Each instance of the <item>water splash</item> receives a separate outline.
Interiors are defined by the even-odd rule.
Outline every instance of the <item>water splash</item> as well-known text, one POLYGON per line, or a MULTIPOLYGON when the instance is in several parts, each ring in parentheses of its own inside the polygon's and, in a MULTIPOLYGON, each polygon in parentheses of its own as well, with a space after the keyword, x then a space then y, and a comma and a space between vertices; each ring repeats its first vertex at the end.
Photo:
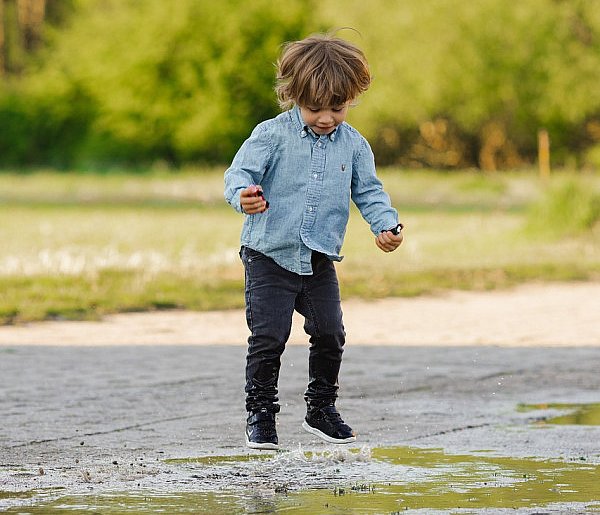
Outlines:
POLYGON ((94 495, 73 495, 24 509, 12 510, 7 513, 52 514, 66 514, 85 509, 107 514, 136 513, 210 513, 214 515, 237 513, 268 513, 283 512, 297 515, 355 513, 390 513, 405 510, 424 510, 428 513, 485 509, 512 510, 519 508, 555 508, 562 512, 585 512, 599 509, 600 489, 600 464, 493 456, 447 454, 443 450, 403 447, 349 449, 345 448, 329 448, 319 451, 305 451, 300 447, 294 451, 233 456, 210 456, 166 461, 171 470, 168 481, 159 475, 143 485, 143 490, 130 492, 98 492, 94 495))

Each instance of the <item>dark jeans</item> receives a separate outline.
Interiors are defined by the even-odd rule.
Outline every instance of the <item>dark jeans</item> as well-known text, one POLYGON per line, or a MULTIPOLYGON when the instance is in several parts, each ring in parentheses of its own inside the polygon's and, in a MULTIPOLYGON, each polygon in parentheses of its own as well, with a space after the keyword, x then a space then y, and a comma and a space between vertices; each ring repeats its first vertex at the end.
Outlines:
POLYGON ((250 248, 242 247, 240 255, 245 267, 245 283, 246 317, 251 334, 248 340, 248 347, 246 371, 246 409, 251 412, 266 407, 269 411, 278 412, 278 382, 280 366, 280 359, 291 331, 293 310, 298 311, 305 319, 304 330, 310 336, 309 363, 309 383, 304 395, 310 405, 318 406, 336 401, 338 388, 338 377, 345 340, 338 281, 334 265, 325 255, 313 252, 312 258, 313 276, 301 275, 285 270, 268 257, 250 248))

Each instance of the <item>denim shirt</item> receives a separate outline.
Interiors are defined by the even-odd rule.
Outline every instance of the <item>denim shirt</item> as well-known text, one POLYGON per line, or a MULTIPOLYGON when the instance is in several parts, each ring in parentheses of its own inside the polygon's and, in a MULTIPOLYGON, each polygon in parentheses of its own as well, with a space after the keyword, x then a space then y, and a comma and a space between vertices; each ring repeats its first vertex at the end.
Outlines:
POLYGON ((339 125, 333 133, 319 136, 306 126, 297 107, 259 124, 239 149, 225 175, 225 197, 228 203, 241 213, 240 192, 252 184, 261 186, 270 206, 265 212, 246 216, 241 235, 241 244, 269 256, 278 264, 289 271, 302 275, 312 275, 311 259, 312 251, 323 253, 335 261, 342 261, 340 254, 349 217, 350 199, 354 202, 375 235, 397 225, 397 214, 376 175, 374 156, 366 139, 356 130, 345 122, 339 125))

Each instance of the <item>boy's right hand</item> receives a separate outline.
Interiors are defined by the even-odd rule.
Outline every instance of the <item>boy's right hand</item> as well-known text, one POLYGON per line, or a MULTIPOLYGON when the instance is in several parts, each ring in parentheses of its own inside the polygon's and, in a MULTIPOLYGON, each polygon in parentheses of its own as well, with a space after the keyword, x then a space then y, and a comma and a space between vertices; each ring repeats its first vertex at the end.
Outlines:
POLYGON ((261 194, 263 189, 260 186, 252 185, 241 191, 240 198, 240 204, 243 211, 247 214, 255 214, 265 212, 268 206, 267 202, 261 194))

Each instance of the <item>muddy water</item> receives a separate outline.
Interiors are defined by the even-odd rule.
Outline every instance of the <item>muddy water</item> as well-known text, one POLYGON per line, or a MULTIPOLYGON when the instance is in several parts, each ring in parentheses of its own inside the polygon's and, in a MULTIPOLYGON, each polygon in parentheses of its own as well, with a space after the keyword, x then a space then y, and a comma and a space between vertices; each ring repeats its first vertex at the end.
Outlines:
POLYGON ((547 411, 547 410, 558 411, 567 411, 567 413, 560 415, 541 418, 535 423, 544 424, 575 425, 600 425, 600 403, 582 403, 578 404, 574 403, 551 403, 547 404, 520 404, 517 411, 524 412, 547 411))
POLYGON ((322 514, 389 513, 412 509, 437 510, 509 509, 559 506, 566 509, 587 510, 600 510, 600 465, 566 461, 511 458, 490 456, 483 452, 466 455, 446 454, 442 450, 404 447, 344 450, 334 449, 314 453, 298 450, 271 454, 228 456, 210 456, 181 460, 170 460, 167 464, 172 470, 172 479, 162 486, 135 492, 71 495, 28 507, 10 508, 7 513, 34 514, 70 514, 83 510, 106 514, 135 513, 208 513, 212 514, 284 512, 297 515, 322 514))

